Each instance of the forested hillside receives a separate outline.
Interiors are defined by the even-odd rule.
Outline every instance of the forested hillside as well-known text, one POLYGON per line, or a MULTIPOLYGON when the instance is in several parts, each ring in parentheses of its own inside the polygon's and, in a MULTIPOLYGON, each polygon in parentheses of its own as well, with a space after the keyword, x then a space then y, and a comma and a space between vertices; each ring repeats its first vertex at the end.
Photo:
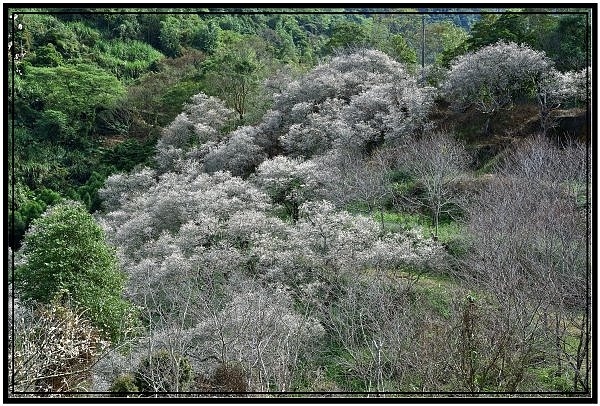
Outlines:
POLYGON ((92 392, 115 396, 276 396, 282 392, 338 392, 339 396, 363 396, 369 393, 410 396, 423 392, 489 394, 539 392, 551 396, 591 396, 590 187, 591 15, 587 9, 264 9, 10 9, 4 20, 9 27, 9 120, 8 255, 10 377, 9 398, 23 393, 92 392))

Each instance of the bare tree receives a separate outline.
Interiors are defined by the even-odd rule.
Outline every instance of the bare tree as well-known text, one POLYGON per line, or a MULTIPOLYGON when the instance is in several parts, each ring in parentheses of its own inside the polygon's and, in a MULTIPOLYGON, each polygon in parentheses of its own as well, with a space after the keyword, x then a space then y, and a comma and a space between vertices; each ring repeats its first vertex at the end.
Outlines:
POLYGON ((454 139, 451 135, 444 133, 432 133, 410 142, 399 148, 397 158, 397 166, 411 174, 423 190, 422 197, 417 200, 418 204, 428 209, 431 215, 435 229, 435 237, 438 235, 440 216, 444 213, 450 213, 450 208, 459 203, 458 196, 453 187, 457 181, 464 177, 470 161, 470 157, 462 143, 454 139))
POLYGON ((461 278, 484 292, 490 307, 480 307, 476 321, 466 324, 480 341, 472 344, 474 352, 486 347, 493 349, 485 360, 480 359, 475 368, 479 376, 486 375, 495 384, 514 391, 526 384, 527 373, 531 368, 544 362, 554 366, 557 376, 572 378, 572 390, 589 390, 589 299, 586 251, 586 211, 580 209, 574 197, 572 183, 585 183, 585 176, 581 177, 580 162, 585 160, 585 150, 554 147, 542 136, 526 142, 508 157, 488 186, 477 195, 468 209, 468 230, 471 242, 466 266, 461 278))
POLYGON ((223 346, 224 356, 222 360, 224 364, 235 364, 242 365, 247 375, 248 386, 254 390, 263 391, 275 390, 286 391, 293 389, 292 384, 300 358, 309 358, 305 353, 314 342, 320 339, 323 329, 317 320, 297 313, 292 309, 291 299, 286 290, 265 288, 254 285, 249 290, 247 281, 243 289, 236 292, 230 301, 217 316, 218 323, 213 323, 210 319, 200 327, 214 332, 223 346))
POLYGON ((318 308, 318 314, 331 338, 339 348, 336 359, 344 372, 342 378, 349 388, 356 381, 360 382, 364 391, 379 392, 400 390, 421 391, 443 390, 445 384, 449 381, 451 364, 449 342, 451 324, 430 308, 426 295, 418 287, 418 277, 387 271, 365 277, 343 280, 335 299, 330 302, 321 302, 318 308))
POLYGON ((327 185, 323 191, 325 196, 337 205, 343 207, 352 203, 364 204, 368 213, 372 213, 376 210, 380 211, 381 230, 385 230, 384 215, 384 204, 391 195, 392 188, 390 174, 392 166, 389 150, 378 149, 369 157, 361 159, 349 151, 344 150, 334 151, 334 164, 322 169, 328 172, 324 180, 327 185))

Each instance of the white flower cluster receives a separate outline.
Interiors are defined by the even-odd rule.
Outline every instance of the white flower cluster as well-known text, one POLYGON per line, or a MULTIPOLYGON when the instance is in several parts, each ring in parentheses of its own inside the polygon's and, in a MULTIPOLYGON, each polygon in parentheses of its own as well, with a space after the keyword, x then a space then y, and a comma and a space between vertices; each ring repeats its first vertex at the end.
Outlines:
POLYGON ((268 121, 269 133, 279 133, 279 142, 290 155, 309 157, 325 153, 333 147, 363 151, 367 144, 394 140, 404 135, 408 135, 425 124, 427 115, 433 103, 431 89, 419 87, 414 79, 407 74, 402 66, 379 51, 365 50, 348 55, 339 56, 319 66, 300 79, 291 83, 275 100, 274 111, 280 111, 278 122, 268 121), (279 127, 275 131, 273 125, 279 127))
POLYGON ((446 80, 442 87, 447 97, 457 109, 463 109, 469 106, 473 105, 481 112, 489 114, 511 105, 514 99, 519 93, 525 92, 528 86, 542 77, 551 68, 551 62, 543 52, 534 50, 526 45, 519 45, 512 42, 508 43, 500 42, 461 56, 454 61, 449 72, 446 80))
POLYGON ((74 312, 71 308, 56 304, 40 306, 36 310, 22 309, 16 314, 23 316, 13 320, 14 334, 14 353, 10 373, 14 373, 15 391, 44 392, 74 391, 83 389, 79 386, 84 383, 91 367, 108 347, 109 343, 101 338, 99 333, 82 314, 74 312))
MULTIPOLYGON (((331 174, 349 167, 353 151, 360 155, 367 144, 383 142, 387 133, 413 131, 429 109, 428 97, 397 63, 378 51, 365 51, 335 58, 284 90, 261 125, 239 127, 220 140, 219 129, 227 123, 216 101, 199 93, 166 130, 157 150, 158 171, 143 169, 128 175, 113 175, 100 192, 108 211, 99 218, 128 275, 127 292, 151 327, 136 352, 165 348, 189 358, 196 369, 209 373, 217 364, 235 361, 245 366, 252 387, 266 391, 274 382, 281 391, 289 387, 301 352, 324 334, 320 322, 297 310, 297 299, 306 288, 317 296, 332 288, 337 278, 351 279, 374 270, 384 271, 424 264, 440 252, 433 242, 407 234, 383 234, 378 223, 369 218, 338 210, 334 204, 322 199, 333 192, 331 174), (266 155, 283 146, 292 156, 266 155), (287 221, 274 216, 284 208, 290 214, 287 221), (240 178, 254 172, 247 180, 240 178)), ((367 199, 381 197, 380 185, 385 179, 371 179, 367 199)), ((361 174, 380 172, 381 167, 360 161, 361 168, 372 165, 371 172, 365 169, 361 174)), ((363 187, 355 185, 352 196, 363 187)))
POLYGON ((184 105, 184 111, 177 116, 171 124, 164 129, 161 139, 157 142, 157 152, 155 159, 161 172, 166 172, 174 169, 181 165, 178 161, 185 160, 186 156, 194 155, 194 151, 200 146, 206 143, 221 141, 222 136, 220 131, 230 118, 233 112, 229 109, 218 98, 206 96, 203 92, 192 96, 190 103, 184 105))

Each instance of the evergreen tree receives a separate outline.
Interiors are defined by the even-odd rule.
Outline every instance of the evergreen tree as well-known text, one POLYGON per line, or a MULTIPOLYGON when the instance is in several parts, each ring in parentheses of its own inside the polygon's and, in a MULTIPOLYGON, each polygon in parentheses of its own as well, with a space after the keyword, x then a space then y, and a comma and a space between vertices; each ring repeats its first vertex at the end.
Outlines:
POLYGON ((120 271, 114 251, 105 243, 103 231, 82 204, 68 201, 54 206, 33 222, 24 239, 24 244, 19 253, 21 257, 15 271, 15 286, 23 299, 46 303, 50 303, 57 295, 68 294, 72 303, 77 307, 86 311, 86 316, 111 339, 116 340, 123 337, 132 321, 132 307, 121 295, 125 280, 124 274, 120 271))

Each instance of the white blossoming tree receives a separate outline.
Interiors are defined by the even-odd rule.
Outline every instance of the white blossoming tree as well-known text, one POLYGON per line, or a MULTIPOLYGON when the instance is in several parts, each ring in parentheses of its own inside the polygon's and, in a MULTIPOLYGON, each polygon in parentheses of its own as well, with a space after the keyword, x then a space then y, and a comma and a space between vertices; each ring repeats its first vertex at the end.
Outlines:
POLYGON ((421 129, 426 123, 426 116, 433 102, 432 89, 418 86, 415 79, 408 74, 403 65, 395 61, 380 51, 370 50, 360 50, 350 54, 337 56, 326 63, 320 65, 299 79, 290 83, 280 94, 275 95, 275 104, 259 126, 258 141, 270 155, 282 150, 293 156, 309 157, 325 153, 332 148, 347 148, 359 154, 368 153, 385 141, 394 142, 405 135, 421 129))
POLYGON ((177 116, 164 130, 162 136, 157 143, 155 160, 160 171, 165 172, 176 168, 178 161, 194 154, 199 145, 209 142, 216 142, 222 140, 225 136, 220 132, 227 124, 234 112, 227 108, 222 101, 214 97, 209 97, 202 92, 193 96, 188 104, 184 104, 184 111, 177 116))
POLYGON ((471 106, 488 117, 484 133, 488 134, 490 121, 496 113, 502 110, 511 108, 516 98, 520 95, 530 95, 534 90, 535 86, 548 72, 553 64, 542 51, 537 51, 526 45, 499 42, 458 57, 452 64, 442 88, 446 98, 455 109, 463 110, 471 106))

